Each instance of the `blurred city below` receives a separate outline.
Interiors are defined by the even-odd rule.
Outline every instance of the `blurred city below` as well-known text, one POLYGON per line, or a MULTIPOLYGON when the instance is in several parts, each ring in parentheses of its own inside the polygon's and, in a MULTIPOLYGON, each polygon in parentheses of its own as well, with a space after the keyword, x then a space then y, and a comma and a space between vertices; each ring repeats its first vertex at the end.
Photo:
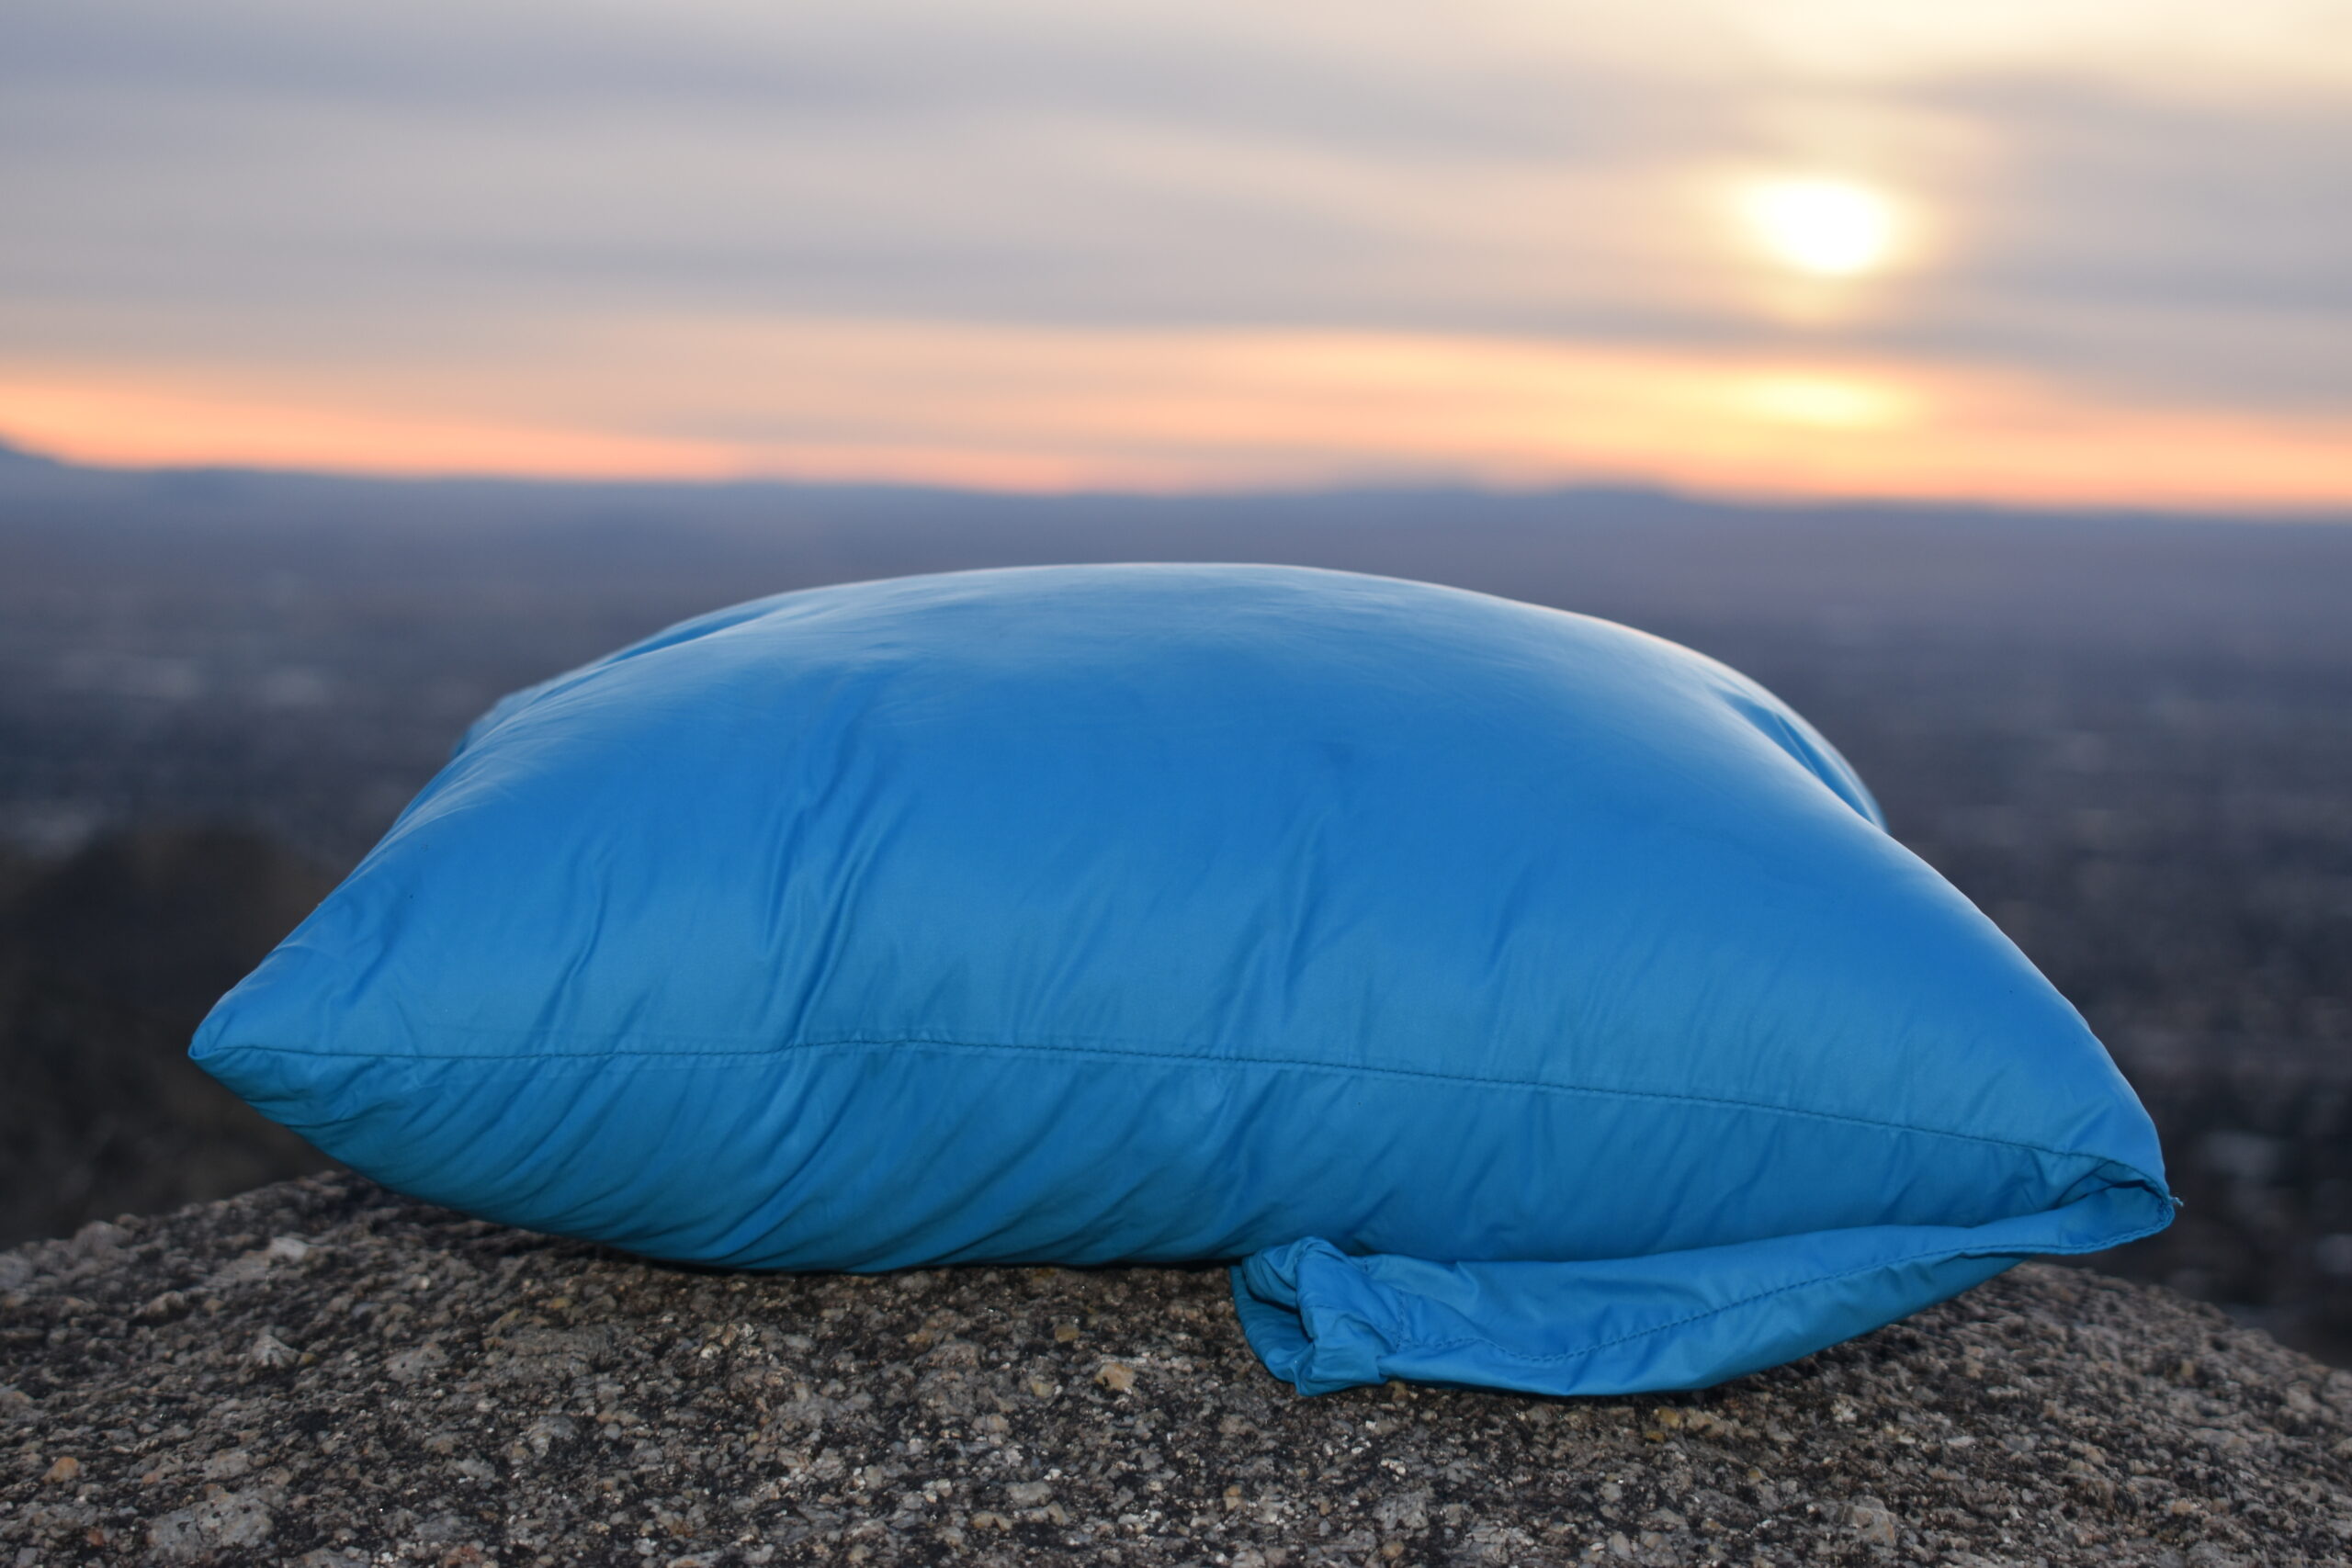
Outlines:
POLYGON ((1281 560, 1442 581, 1613 618, 1693 646, 1761 679, 1826 732, 1880 795, 1897 835, 1980 903, 2084 1010, 2157 1115, 2187 1211, 2172 1231, 2101 1264, 2171 1282, 2339 1359, 2352 1359, 2352 528, 2336 524, 1870 503, 1733 504, 1629 487, 1501 493, 1433 490, 1212 496, 1023 495, 810 485, 384 480, 229 470, 96 470, 0 452, 0 1242, 252 1185, 314 1157, 210 1085, 180 1055, 200 1013, 358 857, 491 700, 699 610, 803 585, 966 567, 1095 559, 1281 560))

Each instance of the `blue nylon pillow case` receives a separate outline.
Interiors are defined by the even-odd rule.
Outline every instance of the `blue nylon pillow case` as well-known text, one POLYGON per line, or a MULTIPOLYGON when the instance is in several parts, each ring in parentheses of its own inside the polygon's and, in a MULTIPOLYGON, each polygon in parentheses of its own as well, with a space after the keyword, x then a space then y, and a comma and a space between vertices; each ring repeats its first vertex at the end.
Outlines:
POLYGON ((1242 1327, 1268 1367, 1308 1393, 1396 1377, 1576 1394, 1701 1386, 1803 1354, 1949 1296, 2031 1254, 2091 1252, 2161 1229, 2172 1213, 2151 1123, 2083 1021, 1979 911, 1887 835, 1864 788, 1824 740, 1761 688, 1698 654, 1611 624, 1473 593, 1350 574, 1250 566, 1114 566, 954 573, 795 592, 705 616, 498 704, 353 875, 207 1019, 194 1057, 269 1115, 387 1185, 504 1222, 665 1258, 752 1269, 867 1269, 958 1262, 1230 1259, 1242 1327))

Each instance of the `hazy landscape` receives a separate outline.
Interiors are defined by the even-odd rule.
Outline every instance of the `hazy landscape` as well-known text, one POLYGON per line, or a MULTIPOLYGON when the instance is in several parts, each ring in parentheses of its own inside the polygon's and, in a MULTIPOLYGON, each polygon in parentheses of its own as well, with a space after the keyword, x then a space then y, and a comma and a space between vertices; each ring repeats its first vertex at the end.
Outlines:
POLYGON ((1439 491, 1185 499, 985 497, 910 490, 377 481, 233 473, 86 471, 0 452, 0 1244, 248 1187, 314 1161, 179 1059, 196 1019, 365 849, 492 698, 689 614, 770 592, 835 581, 991 564, 1118 558, 1288 560, 1447 581, 1611 617, 1689 643, 1753 673, 1809 716, 1863 772, 1904 840, 1991 912, 2086 1014, 2157 1115, 2186 1213, 2169 1234, 2098 1264, 2178 1286, 2339 1361, 2352 1361, 2352 527, 1927 508, 1740 508, 1631 490, 1507 495, 1439 491))

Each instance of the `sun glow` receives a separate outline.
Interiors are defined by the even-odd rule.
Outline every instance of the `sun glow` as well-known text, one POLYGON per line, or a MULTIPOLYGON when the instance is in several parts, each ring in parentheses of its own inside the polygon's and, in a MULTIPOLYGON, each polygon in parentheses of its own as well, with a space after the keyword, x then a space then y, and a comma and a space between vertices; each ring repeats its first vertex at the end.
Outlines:
POLYGON ((1747 188, 1739 205, 1753 237, 1771 258, 1798 273, 1826 278, 1852 278, 1882 269, 1894 257, 1899 224, 1895 207, 1883 193, 1853 182, 1823 177, 1763 181, 1747 188))
POLYGON ((1881 382, 1825 376, 1790 375, 1761 378, 1740 385, 1734 405, 1754 417, 1779 423, 1816 429, 1854 431, 1884 428, 1905 423, 1914 415, 1916 400, 1900 389, 1881 382))

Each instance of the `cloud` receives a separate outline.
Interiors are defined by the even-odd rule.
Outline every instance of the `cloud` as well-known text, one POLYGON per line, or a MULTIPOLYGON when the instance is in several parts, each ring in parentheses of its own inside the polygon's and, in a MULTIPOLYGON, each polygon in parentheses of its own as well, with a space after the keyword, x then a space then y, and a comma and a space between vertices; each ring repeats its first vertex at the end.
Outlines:
POLYGON ((1668 477, 1685 488, 1724 494, 1888 496, 2034 503, 2341 511, 2352 416, 2252 419, 2072 397, 2024 377, 1866 358, 1611 348, 1458 335, 1264 329, 1217 332, 705 317, 617 322, 526 352, 440 356, 428 367, 351 367, 330 396, 295 369, 115 365, 103 376, 51 366, 0 378, 0 433, 80 460, 144 465, 206 462, 405 473, 697 477, 759 476, 1010 489, 1204 490, 1455 480, 1514 487, 1668 477))
MULTIPOLYGON (((47 375, 216 375, 218 385, 423 386, 581 343, 673 358, 643 323, 717 320, 797 332, 822 321, 1061 334, 1517 342, 1542 353, 1788 363, 1864 361, 2127 406, 2304 420, 2352 412, 2352 70, 2301 0, 2214 6, 2072 0, 1921 9, 1810 0, 1769 8, 1709 0, 1632 9, 1566 0, 1477 0, 1442 9, 1375 0, 1286 6, 1010 0, 984 8, 892 0, 844 8, 725 1, 451 4, 328 10, 282 0, 126 0, 20 16, 0 57, 0 194, 12 242, 0 254, 0 349, 47 375), (1922 243, 1906 270, 1805 294, 1740 243, 1732 209, 1738 182, 1781 174, 1865 180, 1917 215, 1922 243)), ((609 426, 657 439, 652 405, 609 426)))

